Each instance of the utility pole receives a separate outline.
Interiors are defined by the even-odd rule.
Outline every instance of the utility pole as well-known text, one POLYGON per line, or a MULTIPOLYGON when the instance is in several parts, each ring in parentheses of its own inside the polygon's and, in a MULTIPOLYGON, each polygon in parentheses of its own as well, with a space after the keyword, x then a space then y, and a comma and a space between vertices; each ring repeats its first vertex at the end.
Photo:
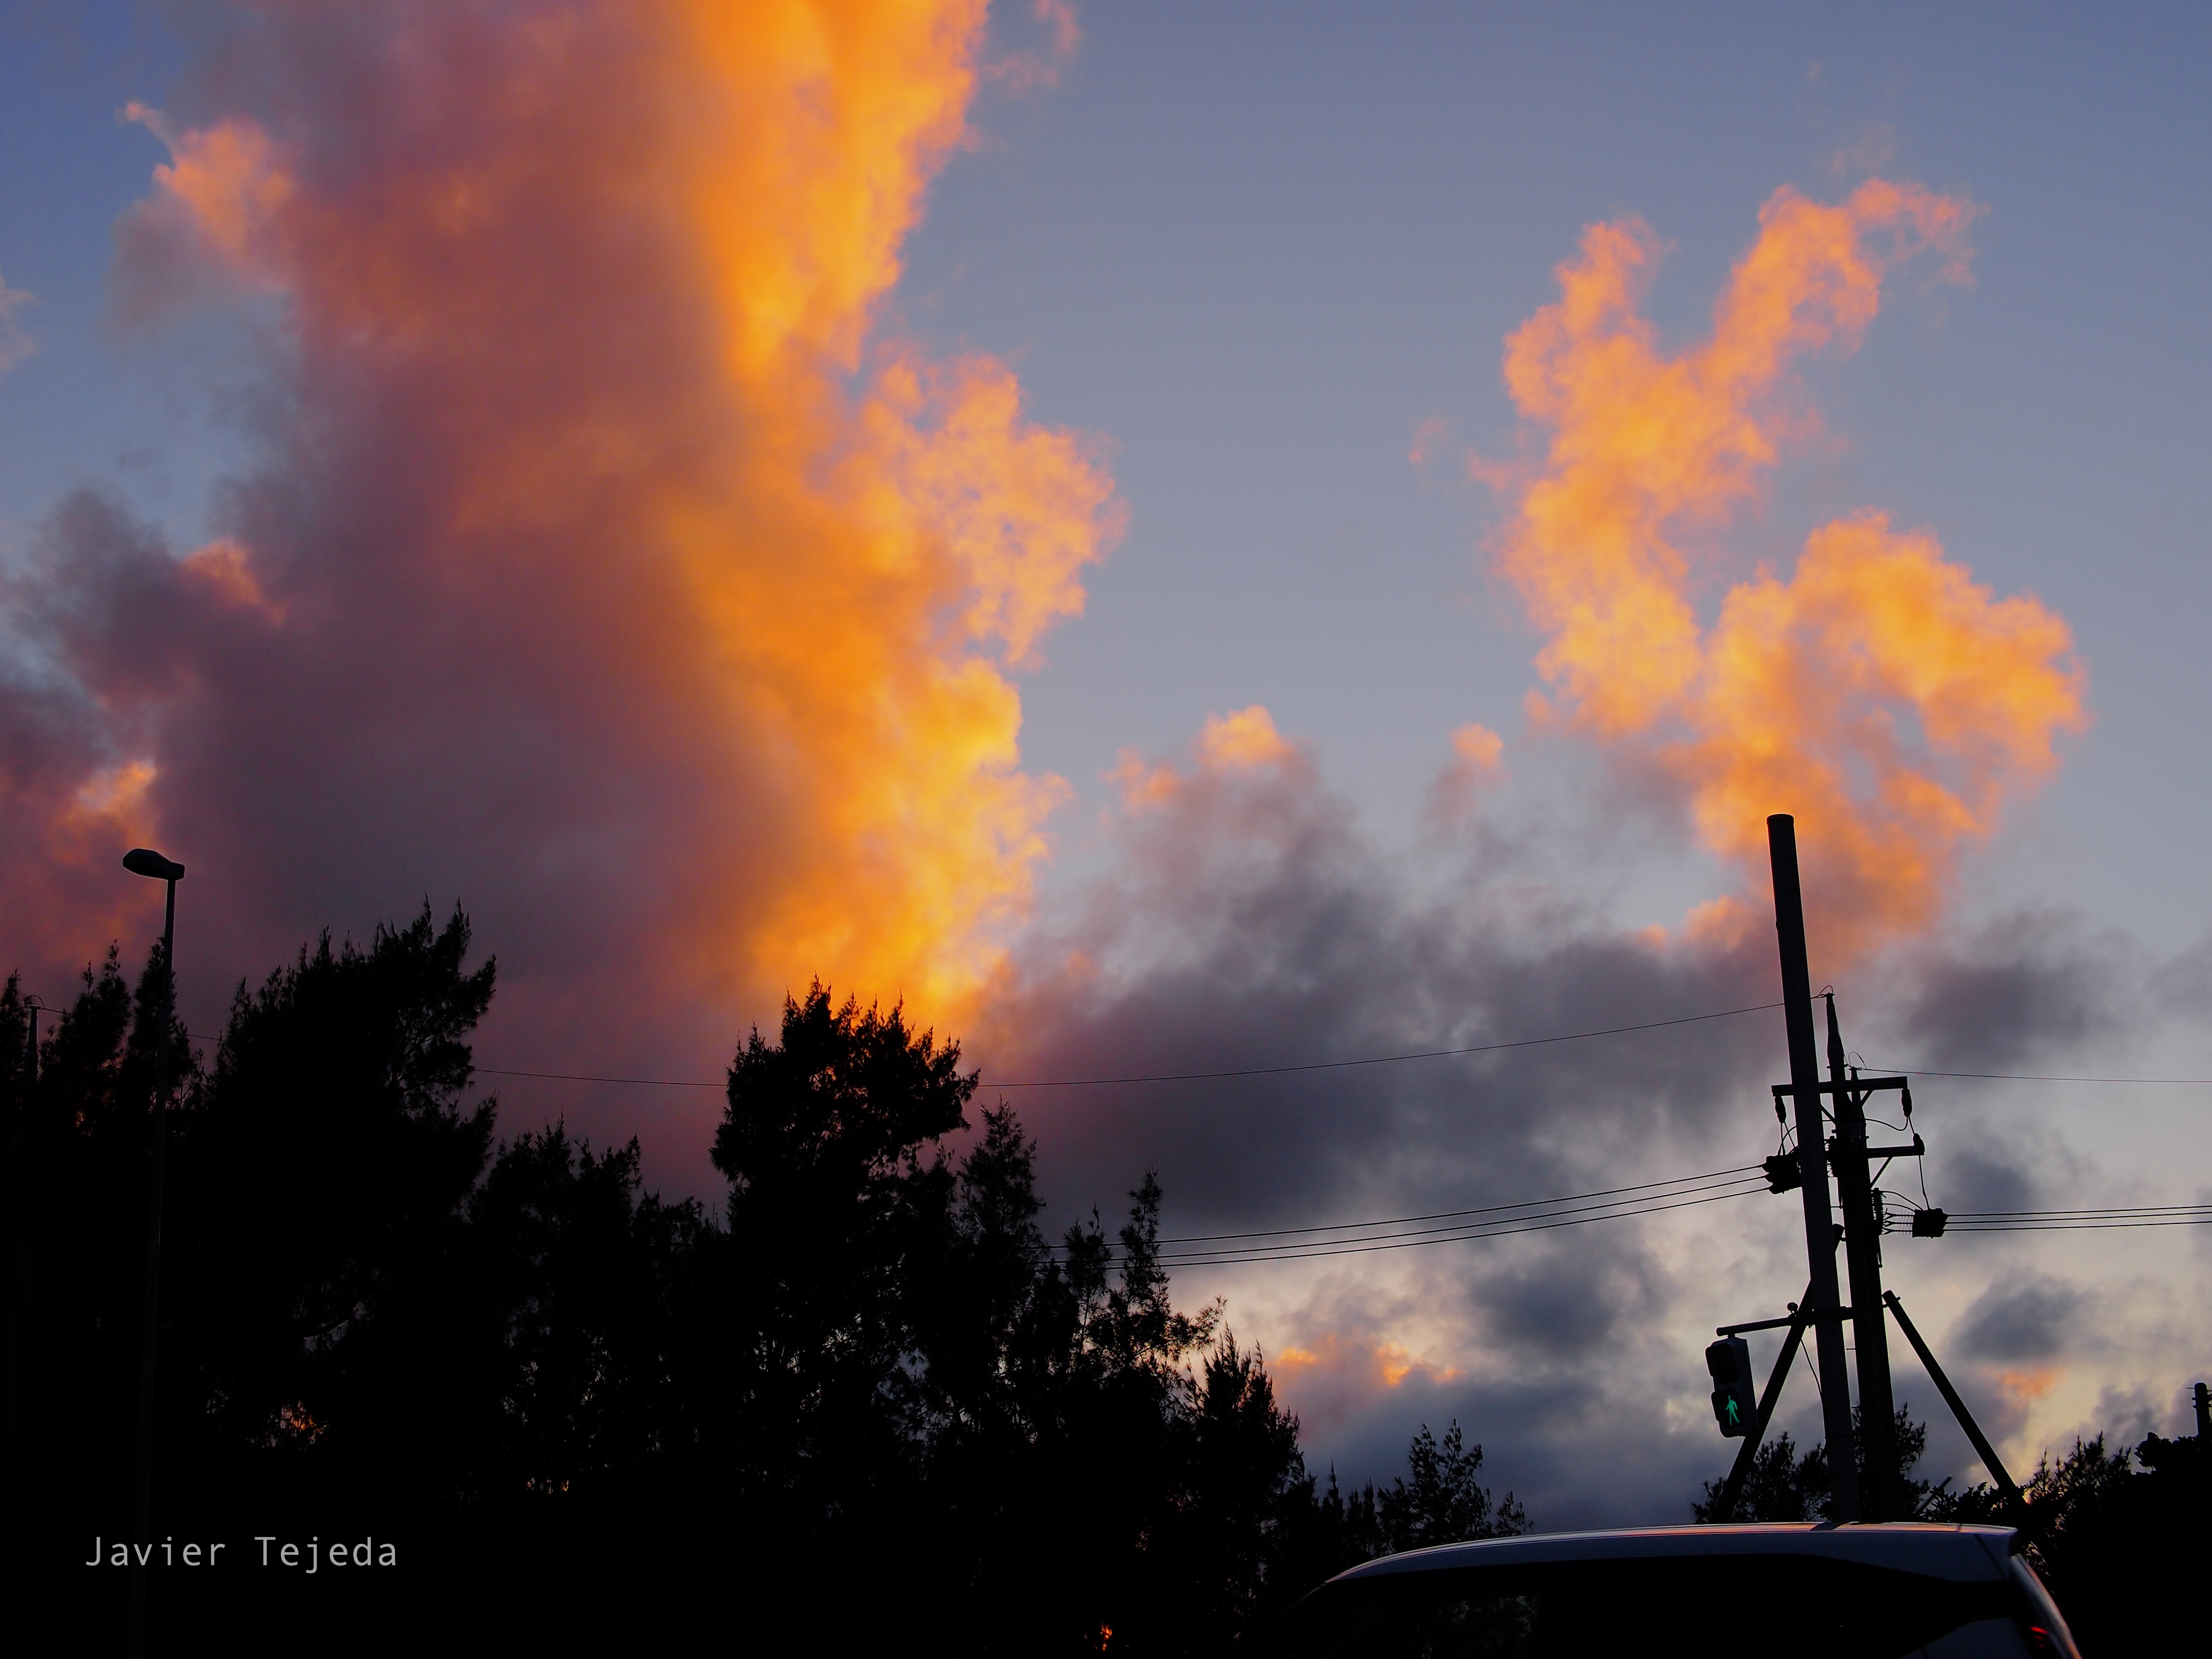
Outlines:
MULTIPOLYGON (((1801 1189, 1810 1278, 1804 1302, 1791 1304, 1790 1316, 1718 1327, 1717 1337, 1787 1326, 1788 1337, 1727 1480, 1710 1510, 1714 1522, 1732 1517, 1804 1329, 1814 1331, 1831 1486, 1830 1520, 1836 1523, 1905 1518, 1904 1489, 1895 1443, 1893 1395, 1883 1312, 1887 1308, 1988 1468, 2008 1506, 2021 1508, 2022 1495, 1894 1293, 1884 1291, 1880 1281, 1881 1217, 1875 1207, 1869 1160, 1924 1154, 1925 1145, 1916 1133, 1909 1145, 1869 1146, 1863 1107, 1874 1092, 1897 1091, 1909 1126, 1912 1110, 1908 1077, 1863 1077, 1848 1065, 1832 992, 1826 994, 1830 1082, 1820 1080, 1794 818, 1779 813, 1767 819, 1791 1082, 1771 1086, 1778 1119, 1784 1095, 1795 1104, 1798 1149, 1764 1160, 1771 1192, 1801 1189), (1861 1425, 1867 1455, 1868 1489, 1861 1493, 1842 1326, 1847 1317, 1854 1322, 1859 1371, 1861 1425), (1847 1244, 1853 1305, 1840 1303, 1835 1258, 1838 1243, 1847 1244), (1843 1206, 1844 1224, 1835 1224, 1827 1181, 1832 1161, 1843 1206), (1822 1094, 1834 1097, 1834 1140, 1825 1134, 1822 1094)), ((2212 1393, 2200 1382, 2195 1390, 2200 1437, 2212 1439, 2212 1393)), ((1915 1211, 1915 1236, 1942 1237, 1945 1218, 1941 1210, 1915 1211)))
POLYGON ((1880 1273, 1880 1221, 1874 1211, 1863 1108, 1866 1093, 1851 1087, 1832 991, 1826 995, 1828 1056, 1836 1128, 1835 1170, 1838 1196, 1843 1212, 1859 1389, 1860 1431, 1865 1451, 1866 1482, 1861 1495, 1861 1518, 1873 1522, 1904 1519, 1894 1442, 1894 1408, 1880 1273))
MULTIPOLYGON (((1788 814, 1768 817, 1771 872, 1793 1098, 1798 1135, 1810 1285, 1806 1305, 1814 1327, 1831 1483, 1832 1521, 1854 1522, 1861 1517, 1847 1370, 1835 1257, 1837 1237, 1831 1205, 1818 1054, 1810 1006, 1812 998, 1794 821, 1788 814)), ((1877 1304, 1871 1318, 1881 1317, 1877 1304)))

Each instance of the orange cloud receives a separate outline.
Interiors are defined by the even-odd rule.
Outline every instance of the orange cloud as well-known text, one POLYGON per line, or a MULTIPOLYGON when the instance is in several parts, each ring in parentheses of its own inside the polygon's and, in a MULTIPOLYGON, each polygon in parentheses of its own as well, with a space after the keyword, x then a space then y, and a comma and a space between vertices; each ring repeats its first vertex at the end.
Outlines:
POLYGON ((1502 769, 1503 739, 1497 732, 1478 723, 1470 723, 1455 729, 1451 735, 1453 750, 1459 763, 1478 775, 1493 775, 1502 769))
POLYGON ((1215 772, 1242 769, 1282 762, 1294 755, 1292 746, 1279 734, 1268 710, 1256 704, 1227 714, 1209 716, 1196 740, 1196 751, 1204 766, 1215 772))
POLYGON ((1264 768, 1297 763, 1300 755, 1296 746, 1280 735, 1267 708, 1257 704, 1224 714, 1210 714, 1189 746, 1196 769, 1188 774, 1169 762, 1148 762, 1134 747, 1119 750, 1116 768, 1106 776, 1120 795, 1124 811, 1134 812, 1168 802, 1196 779, 1218 779, 1264 768))
POLYGON ((2050 1395, 2055 1389, 2063 1374, 2063 1367, 2048 1366, 2001 1370, 1993 1378, 2014 1405, 2022 1411, 2050 1395))
POLYGON ((1504 740, 1495 731, 1477 722, 1459 726, 1450 734, 1453 758, 1435 781, 1429 794, 1428 811, 1431 818, 1449 827, 1462 821, 1475 809, 1480 796, 1504 779, 1504 740))
MULTIPOLYGON (((1710 627, 1693 605, 1693 586, 1713 562, 1712 539, 1735 509, 1755 499, 1785 448, 1818 431, 1817 419, 1792 399, 1794 364, 1814 351, 1854 349, 1878 311, 1884 277, 1906 258, 1932 255, 1945 281, 1966 281, 1970 204, 1877 179, 1832 207, 1782 189, 1760 210, 1760 235, 1733 270, 1705 343, 1668 356, 1638 307, 1660 246, 1637 220, 1591 226, 1578 256, 1559 269, 1562 295, 1507 341, 1504 380, 1523 416, 1552 432, 1540 464, 1480 471, 1509 494, 1512 512, 1496 544, 1497 567, 1547 638, 1536 660, 1551 696, 1531 697, 1532 714, 1647 755, 1684 785, 1700 839, 1759 878, 1768 812, 1796 812, 1821 950, 1840 959, 1929 920, 1941 904, 1964 846, 1990 835, 2003 806, 2055 767, 2054 735, 2081 726, 2082 678, 2065 623, 2030 596, 1997 600, 1923 532, 1898 534, 1881 514, 1865 512, 1816 531, 1790 581, 1765 568, 1729 591, 1710 627)), ((1698 931, 1719 930, 1733 913, 1727 902, 1698 917, 1698 931)))
MULTIPOLYGON (((863 996, 907 997, 922 1019, 951 1018, 988 975, 1026 906, 1063 782, 1021 769, 1017 671, 1036 663, 1042 636, 1083 606, 1082 572, 1119 533, 1120 511, 1095 444, 1026 421, 1012 371, 988 356, 936 362, 878 326, 930 179, 963 143, 984 41, 985 0, 767 0, 742 6, 668 0, 619 8, 553 5, 522 25, 402 3, 362 9, 335 34, 276 14, 256 38, 299 82, 268 111, 226 113, 183 131, 134 106, 172 152, 124 233, 158 289, 164 249, 193 238, 200 258, 283 291, 319 453, 301 472, 405 505, 400 541, 357 556, 428 570, 426 602, 483 618, 536 606, 589 659, 512 666, 595 678, 615 700, 640 702, 639 744, 688 747, 700 780, 663 877, 664 955, 693 976, 751 994, 821 975, 863 996), (306 89, 321 75, 350 88, 325 100, 306 89)), ((327 616, 293 591, 336 556, 244 532, 191 561, 193 575, 282 629, 327 616)), ((1039 9, 1060 53, 1077 41, 1073 10, 1039 9)))
POLYGON ((1278 1376, 1288 1377, 1325 1373, 1341 1382, 1395 1389, 1416 1374, 1434 1383, 1453 1381, 1463 1374, 1458 1367, 1441 1367, 1414 1356, 1410 1350, 1397 1343, 1345 1337, 1334 1332, 1311 1340, 1311 1346, 1292 1346, 1281 1350, 1271 1362, 1278 1376))
POLYGON ((229 118, 202 129, 177 132, 158 111, 135 101, 125 106, 124 118, 149 128, 171 150, 172 161, 154 169, 158 205, 191 227, 210 249, 241 275, 266 275, 278 252, 269 240, 274 222, 294 191, 294 183, 268 134, 252 119, 229 118))

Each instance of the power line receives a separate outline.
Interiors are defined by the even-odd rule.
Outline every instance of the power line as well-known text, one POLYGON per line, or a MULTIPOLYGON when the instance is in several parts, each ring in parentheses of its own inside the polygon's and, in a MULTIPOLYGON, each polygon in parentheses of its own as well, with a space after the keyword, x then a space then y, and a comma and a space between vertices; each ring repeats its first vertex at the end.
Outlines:
POLYGON ((1906 1066, 1881 1066, 1874 1068, 1914 1076, 1959 1079, 2021 1081, 2104 1085, 2138 1085, 2212 1087, 2212 1079, 2141 1077, 2100 1077, 1941 1071, 1906 1066))
POLYGON ((2192 1203, 2189 1204, 2100 1206, 2045 1210, 2016 1210, 1987 1212, 1952 1212, 1951 1220, 2039 1220, 2082 1218, 2096 1218, 2139 1215, 2212 1213, 2212 1203, 2192 1203))
POLYGON ((1959 1213, 1946 1219, 1946 1231, 1983 1233, 2038 1231, 2087 1231, 2212 1224, 2212 1204, 2201 1203, 2183 1205, 2153 1205, 1959 1213))
POLYGON ((1991 1233, 2039 1231, 2065 1231, 2128 1229, 2212 1224, 2212 1214, 2129 1220, 2063 1220, 1954 1225, 1947 1224, 1947 1231, 1956 1233, 1991 1233))
POLYGON ((1943 1221, 1946 1234, 2125 1229, 2212 1224, 2212 1203, 2120 1206, 1974 1212, 1949 1212, 1943 1221))
POLYGON ((1287 1247, 1272 1250, 1164 1253, 1158 1258, 1163 1265, 1195 1266, 1307 1260, 1336 1255, 1370 1253, 1459 1242, 1468 1242, 1657 1213, 1749 1196, 1766 1191, 1763 1182, 1753 1182, 1734 1190, 1666 1203, 1650 1203, 1637 1207, 1609 1208, 1601 1213, 1553 1218, 1542 1216, 1428 1237, 1395 1237, 1377 1242, 1287 1247))
MULTIPOLYGON (((987 1081, 982 1086, 994 1089, 1071 1088, 1226 1079, 1352 1068, 1551 1045, 1712 1021, 1777 1008, 1780 1002, 1769 1003, 1682 1017, 1540 1037, 1512 1040, 1449 1048, 1340 1060, 1201 1072, 1073 1079, 987 1081)), ((480 1074, 666 1088, 726 1088, 726 1080, 669 1079, 559 1073, 479 1066, 474 1068, 480 1074)))
POLYGON ((1214 1235, 1175 1236, 1154 1240, 1158 1244, 1204 1243, 1395 1226, 1526 1209, 1545 1208, 1659 1188, 1680 1188, 1761 1171, 1764 1165, 1747 1165, 1672 1179, 1564 1195, 1553 1198, 1358 1222, 1214 1235))
MULTIPOLYGON (((1158 1246, 1194 1245, 1201 1248, 1158 1249, 1156 1258, 1162 1265, 1194 1266, 1303 1260, 1476 1240, 1656 1213, 1744 1196, 1765 1190, 1765 1180, 1747 1167, 1544 1200, 1418 1216, 1240 1234, 1176 1237, 1154 1242, 1158 1246), (1401 1231, 1377 1231, 1434 1219, 1451 1224, 1401 1231)), ((1125 1261, 1127 1250, 1109 1246, 1108 1261, 1125 1261)))
MULTIPOLYGON (((1074 1079, 988 1081, 981 1086, 994 1089, 1075 1088, 1231 1079, 1360 1067, 1547 1046, 1713 1021, 1782 1007, 1777 1001, 1689 1016, 1533 1038, 1346 1060, 1198 1072, 1074 1079)), ((2212 1078, 2108 1077, 1951 1071, 1867 1061, 1869 1069, 1924 1078, 2090 1085, 2212 1087, 2212 1078)), ((479 1075, 658 1088, 725 1090, 727 1079, 673 1079, 475 1066, 471 1069, 479 1075)), ((220 1038, 205 1033, 186 1032, 194 1042, 217 1042, 220 1038)), ((40 1001, 41 1010, 66 1013, 40 1001)))

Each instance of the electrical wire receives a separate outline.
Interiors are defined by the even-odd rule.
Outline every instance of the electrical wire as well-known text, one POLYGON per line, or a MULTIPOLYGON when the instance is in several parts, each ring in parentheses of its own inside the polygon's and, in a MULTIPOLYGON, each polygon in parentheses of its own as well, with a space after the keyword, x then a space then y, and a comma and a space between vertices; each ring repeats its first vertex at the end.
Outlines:
MULTIPOLYGON (((1628 1187, 1471 1210, 1311 1227, 1219 1235, 1183 1236, 1155 1241, 1155 1258, 1163 1265, 1197 1266, 1297 1260, 1412 1248, 1506 1236, 1653 1213, 1717 1202, 1765 1190, 1763 1176, 1746 1167, 1628 1187), (1444 1220, 1443 1226, 1413 1227, 1412 1223, 1444 1220)), ((1125 1261, 1127 1249, 1108 1246, 1107 1260, 1125 1261)))
POLYGON ((2018 1074, 1942 1071, 1905 1066, 1885 1066, 1878 1069, 1896 1074, 1955 1079, 2018 1081, 2099 1085, 2135 1085, 2212 1087, 2212 1078, 2136 1077, 2097 1077, 2045 1074, 2018 1074))
MULTIPOLYGON (((1352 1068, 1431 1059, 1462 1056, 1576 1042, 1712 1021, 1782 1007, 1780 1000, 1705 1013, 1539 1037, 1517 1039, 1449 1048, 1331 1060, 1198 1072, 1053 1079, 988 1080, 981 1085, 989 1089, 1074 1088, 1231 1079, 1352 1068)), ((669 1088, 726 1088, 726 1079, 714 1081, 637 1078, 479 1066, 475 1071, 485 1075, 669 1088)))
POLYGON ((1154 1241, 1162 1244, 1211 1243, 1382 1227, 1570 1204, 1658 1188, 1680 1188, 1760 1172, 1762 1165, 1745 1165, 1692 1176, 1534 1200, 1359 1222, 1218 1235, 1176 1236, 1154 1241))
POLYGON ((2212 1213, 2197 1216, 2127 1220, 2075 1220, 1957 1225, 1947 1224, 1947 1233, 1990 1233, 2053 1231, 2081 1231, 2169 1227, 2212 1224, 2212 1213))
POLYGON ((2188 1204, 2097 1206, 2044 1210, 2013 1210, 1987 1212, 1955 1212, 1952 1220, 1997 1220, 2063 1218, 2082 1217, 2096 1218, 2139 1214, 2212 1213, 2212 1203, 2191 1203, 2188 1204))
POLYGON ((1954 1213, 1946 1218, 1945 1233, 1984 1233, 2054 1231, 2087 1231, 2212 1224, 2212 1204, 2094 1206, 2060 1209, 1954 1213))
POLYGON ((1435 1237, 1390 1238, 1377 1242, 1287 1247, 1273 1250, 1163 1253, 1159 1258, 1163 1265, 1194 1266, 1306 1260, 1338 1255, 1373 1253, 1451 1243, 1480 1240, 1653 1214, 1751 1196, 1766 1190, 1762 1181, 1734 1190, 1670 1202, 1612 1209, 1598 1213, 1555 1218, 1522 1218, 1516 1224, 1494 1224, 1487 1227, 1457 1231, 1435 1237))

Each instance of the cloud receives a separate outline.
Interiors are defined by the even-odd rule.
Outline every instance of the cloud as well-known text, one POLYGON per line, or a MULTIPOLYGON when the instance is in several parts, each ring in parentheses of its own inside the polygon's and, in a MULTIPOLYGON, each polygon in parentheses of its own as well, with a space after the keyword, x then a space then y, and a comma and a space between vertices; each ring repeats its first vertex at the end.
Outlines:
POLYGON ((1483 796, 1504 784, 1507 776, 1504 761, 1504 740, 1498 733, 1480 723, 1470 722, 1450 732, 1452 759, 1431 787, 1426 811, 1435 826, 1448 830, 1458 827, 1475 810, 1483 796))
POLYGON ((1032 23, 1042 40, 1039 46, 1007 52, 984 63, 982 76, 1015 95, 1060 86, 1060 72, 1073 62, 1083 38, 1076 8, 1071 0, 1032 0, 1029 10, 1032 23))
POLYGON ((36 302, 34 297, 29 291, 11 288, 0 276, 0 374, 5 374, 37 349, 36 343, 16 319, 16 312, 36 302))
POLYGON ((2073 919, 2038 912, 2000 917, 1956 945, 1935 949, 1920 958, 1916 994, 1902 1026, 1917 1064, 1935 1069, 2008 1071, 2127 1030, 2135 1025, 2133 988, 2143 977, 2136 951, 2117 935, 2092 935, 2073 919))
MULTIPOLYGON (((1289 751, 1257 766, 1210 765, 1201 740, 1170 757, 1125 754, 1122 777, 1144 782, 1108 820, 1098 878, 1056 895, 1016 951, 968 1050, 993 1079, 1142 1076, 1323 1062, 1589 1030, 1771 1001, 1777 979, 1771 933, 1648 936, 1609 921, 1551 856, 1571 827, 1510 816, 1476 818, 1459 835, 1384 841, 1329 784, 1320 756, 1268 726, 1289 751)), ((1682 1520, 1700 1482, 1723 1474, 1730 1448, 1712 1434, 1698 1352, 1717 1323, 1780 1313, 1805 1280, 1797 1202, 1760 1192, 1707 1207, 1471 1243, 1261 1265, 1176 1268, 1179 1297, 1226 1296, 1240 1335, 1263 1340, 1316 1463, 1354 1481, 1397 1469, 1413 1430, 1456 1418, 1487 1449, 1486 1476, 1521 1494, 1542 1527, 1682 1520)), ((1521 1201, 1752 1163, 1775 1147, 1767 1086, 1786 1069, 1778 1012, 1480 1056, 1192 1082, 1008 1091, 1040 1139, 1041 1171, 1058 1225, 1097 1206, 1109 1213, 1142 1166, 1162 1171, 1170 1236, 1299 1227, 1521 1201)), ((2087 1410, 2075 1357, 2095 1351, 2108 1380, 2128 1376, 2166 1341, 2148 1304, 2124 1317, 2105 1283, 2037 1273, 2042 1234, 1893 1243, 1891 1275, 1996 1433, 2008 1437, 2087 1410)), ((1908 1057, 1990 1051, 2019 997, 2043 1014, 2033 1053, 2058 1055, 2109 1034, 2139 969, 2130 948, 2058 915, 2004 918, 1939 947, 1910 940, 1839 983, 1847 1035, 1882 1059, 1908 1057)), ((1932 1082, 1917 1090, 1934 1200, 1955 1212, 2103 1200, 2097 1170, 2012 1101, 1990 1133, 1979 1097, 1932 1082)), ((1817 1405, 1801 1370, 1785 1393, 1784 1422, 1805 1444, 1820 1437, 1817 1405)), ((1939 1422, 1936 1474, 1964 1470, 1972 1449, 1939 1422)), ((1921 1414, 1939 1405, 1905 1355, 1899 1375, 1921 1414)), ((1903 1167, 1883 1184, 1918 1199, 1903 1167)))
MULTIPOLYGON (((1182 758, 1126 756, 1123 777, 1147 781, 1111 820, 1102 878, 1048 904, 1015 954, 968 1049, 992 1079, 1141 1075, 1343 1060, 1661 1019, 1770 1000, 1772 946, 1657 945, 1612 925, 1541 878, 1541 835, 1522 842, 1494 826, 1405 848, 1378 842, 1298 744, 1240 765, 1201 737, 1182 758)), ((1796 1294, 1791 1217, 1765 1195, 1677 1217, 1721 1238, 1721 1272, 1685 1277, 1667 1230, 1632 1220, 1394 1255, 1318 1259, 1285 1267, 1176 1270, 1179 1296, 1227 1295, 1240 1333, 1267 1335, 1289 1404, 1305 1417, 1316 1455, 1358 1479, 1394 1468, 1417 1424, 1457 1418, 1491 1448, 1499 1481, 1544 1503, 1544 1524, 1596 1510, 1670 1517, 1705 1474, 1710 1448, 1670 1431, 1661 1395, 1637 1384, 1638 1368, 1697 1381, 1696 1358, 1674 1353, 1682 1333, 1732 1314, 1721 1279, 1768 1272, 1759 1226, 1779 1227, 1781 1294, 1796 1294)), ((1772 1119, 1763 1097, 1782 1029, 1772 1014, 1491 1055, 1187 1084, 1009 1091, 1036 1133, 1051 1215, 1108 1211, 1145 1164, 1164 1171, 1171 1235, 1316 1224, 1510 1202, 1749 1163, 1771 1148, 1772 1119)))
MULTIPOLYGON (((1062 782, 1021 766, 1019 682, 1118 531, 1120 508, 1094 441, 1028 421, 1014 374, 988 356, 933 358, 884 324, 883 307, 933 176, 967 138, 986 21, 983 4, 441 4, 185 13, 205 70, 163 114, 131 107, 170 152, 117 234, 117 306, 138 323, 227 294, 274 295, 283 358, 247 436, 258 458, 216 501, 217 541, 173 548, 97 492, 64 501, 45 531, 39 586, 14 592, 5 810, 47 861, 149 841, 191 866, 202 959, 253 972, 307 930, 461 896, 503 953, 509 1009, 536 996, 557 1042, 601 997, 674 1006, 630 1030, 711 1011, 716 1036, 813 973, 942 1020, 966 1006, 1024 915, 1062 782), (146 769, 131 802, 98 784, 125 763, 146 769)), ((47 863, 19 856, 7 878, 11 915, 42 919, 16 948, 66 961, 100 949, 101 915, 50 906, 47 863)))
POLYGON ((1963 1358, 2030 1364, 2053 1360, 2069 1349, 2072 1327, 2082 1308, 2083 1297, 2077 1287, 2047 1274, 2033 1274, 1990 1286, 1969 1308, 1952 1333, 1953 1345, 1963 1358))
POLYGON ((1796 812, 1813 927, 1841 963, 1928 925, 1948 896, 1960 849, 1990 836, 2003 807, 2055 768, 2054 736, 2082 726, 2083 679, 2065 623, 2029 595, 1998 599, 1924 531, 1899 531, 1883 513, 1865 509, 1814 531, 1789 580, 1764 567, 1726 591, 1709 626, 1692 602, 1717 565, 1718 538, 1731 514, 1756 501, 1781 453, 1818 431, 1817 416, 1796 397, 1795 365, 1817 352, 1853 350, 1876 315, 1885 279, 1908 259, 1931 257, 1947 281, 1966 281, 1971 204, 1875 179, 1832 207, 1782 188, 1760 209, 1759 237, 1730 273, 1706 341, 1675 354, 1663 353, 1639 307, 1662 245, 1634 218, 1589 227, 1579 255, 1558 268, 1562 295, 1508 338, 1504 378, 1524 419, 1549 434, 1540 461, 1475 470, 1505 495, 1510 513, 1494 543, 1495 568, 1547 638, 1536 664, 1550 690, 1529 696, 1536 726, 1584 734, 1672 786, 1699 842, 1739 866, 1754 889, 1765 864, 1765 816, 1796 812))
MULTIPOLYGON (((1755 953, 1665 951, 1612 932, 1567 898, 1525 883, 1516 852, 1504 842, 1416 875, 1404 856, 1374 843, 1305 758, 1292 750, 1261 765, 1172 764, 1128 756, 1121 776, 1146 781, 1117 824, 1111 871, 1038 918, 971 1045, 1003 1076, 1098 1076, 1335 1059, 1632 1022, 1762 1000, 1772 969, 1755 953)), ((1206 1091, 1201 1111, 1170 1085, 1049 1098, 1050 1147, 1088 1168, 1085 1143, 1141 1124, 1187 1170, 1182 1200, 1204 1206, 1235 1200, 1243 1214, 1386 1188, 1408 1202, 1523 1179, 1573 1182, 1620 1145, 1624 1090, 1633 1094, 1643 1128, 1680 1126, 1694 1141, 1707 1127, 1712 1066, 1740 1066, 1755 1049, 1717 1027, 1692 1041, 1653 1044, 1569 1045, 1550 1053, 1268 1079, 1206 1091), (1191 1161, 1220 1167, 1221 1190, 1190 1176, 1191 1161)))

